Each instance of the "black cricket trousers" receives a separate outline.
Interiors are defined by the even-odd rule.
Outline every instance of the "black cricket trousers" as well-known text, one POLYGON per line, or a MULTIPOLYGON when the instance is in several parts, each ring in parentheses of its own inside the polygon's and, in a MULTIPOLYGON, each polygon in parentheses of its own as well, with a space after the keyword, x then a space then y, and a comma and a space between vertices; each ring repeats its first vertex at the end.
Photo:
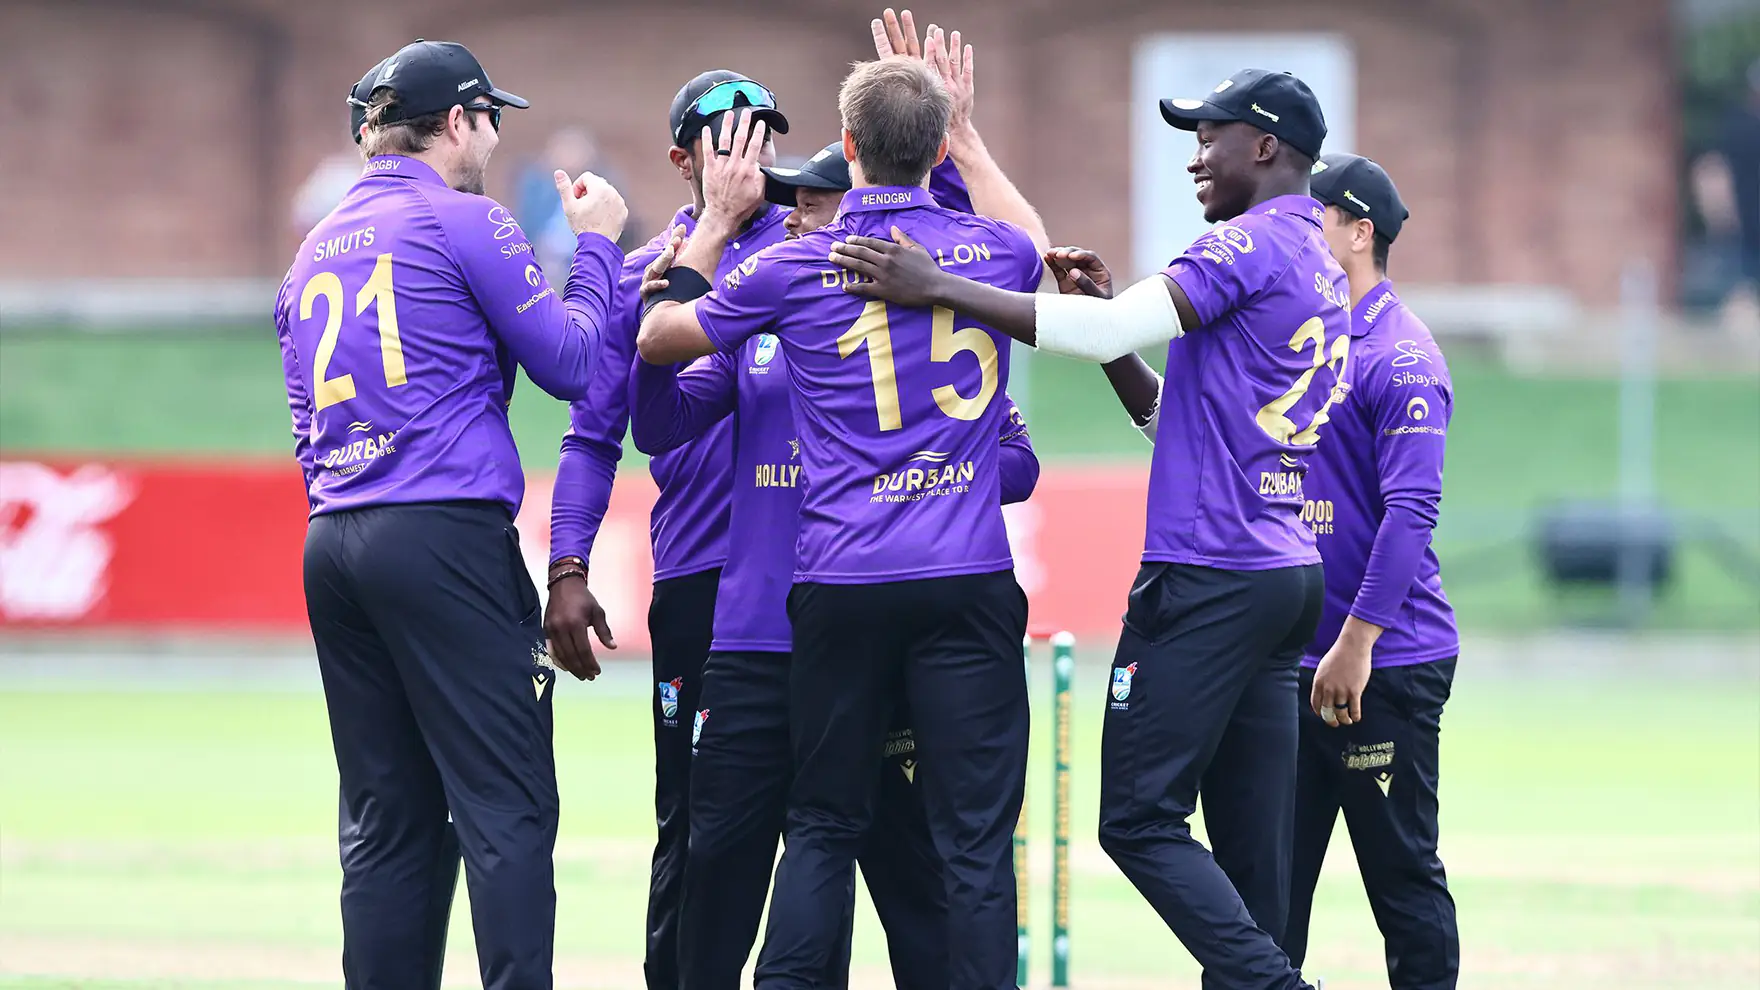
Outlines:
MULTIPOLYGON (((1455 908, 1438 851, 1439 720, 1452 688, 1456 659, 1374 669, 1362 700, 1362 722, 1331 728, 1304 706, 1301 720, 1291 907, 1285 947, 1298 967, 1306 955, 1313 896, 1337 816, 1342 809, 1367 896, 1383 939, 1391 990, 1454 990, 1459 975, 1459 939, 1455 908)), ((1301 671, 1301 698, 1307 698, 1313 687, 1314 669, 1301 671)))
POLYGON ((1013 989, 1017 954, 1012 838, 1023 796, 1029 726, 1028 698, 1021 653, 1028 606, 1011 570, 988 573, 862 585, 797 583, 788 598, 794 637, 788 703, 795 776, 788 794, 784 851, 776 870, 768 927, 755 974, 758 990, 813 987, 837 952, 852 863, 859 857, 875 819, 876 797, 889 726, 900 705, 908 703, 918 764, 914 775, 945 878, 951 990, 1013 989))
POLYGON ((691 736, 694 713, 698 710, 704 670, 712 638, 712 627, 721 567, 656 581, 648 616, 655 690, 652 708, 655 754, 655 807, 657 834, 652 860, 646 922, 644 976, 648 990, 678 990, 679 986, 679 922, 690 836, 691 736))
MULTIPOLYGON (((691 834, 680 933, 682 990, 737 990, 742 970, 754 945, 784 824, 792 770, 788 702, 790 654, 777 652, 714 651, 705 666, 700 708, 694 715, 690 821, 691 834)), ((902 990, 946 990, 949 960, 946 889, 916 781, 920 766, 906 709, 898 710, 886 738, 874 823, 856 859, 887 938, 895 986, 902 990)), ((833 988, 847 987, 855 892, 851 884, 839 947, 817 985, 833 988)))
POLYGON ((1142 565, 1130 596, 1108 688, 1102 746, 1099 843, 1204 969, 1205 990, 1294 990, 1307 987, 1280 946, 1288 908, 1298 729, 1297 665, 1321 615, 1323 580, 1319 564, 1252 572, 1153 562, 1142 565), (1193 838, 1188 822, 1200 798, 1213 853, 1193 838))
POLYGON ((458 857, 462 851, 483 986, 495 990, 551 988, 555 902, 552 858, 559 820, 552 736, 553 672, 533 659, 543 645, 538 596, 519 552, 517 533, 505 508, 495 503, 449 502, 373 507, 316 516, 310 523, 304 554, 305 595, 324 687, 340 781, 339 845, 342 869, 343 969, 348 990, 388 990, 436 986, 458 857))

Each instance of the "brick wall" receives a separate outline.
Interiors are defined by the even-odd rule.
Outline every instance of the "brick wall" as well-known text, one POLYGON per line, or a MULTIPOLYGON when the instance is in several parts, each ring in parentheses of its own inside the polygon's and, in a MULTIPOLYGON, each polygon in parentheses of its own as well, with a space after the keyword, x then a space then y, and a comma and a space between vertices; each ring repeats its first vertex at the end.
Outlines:
MULTIPOLYGON (((533 110, 509 115, 490 190, 505 193, 516 161, 536 153, 555 126, 588 123, 621 173, 636 214, 656 227, 685 196, 666 162, 665 110, 675 88, 699 69, 721 65, 757 75, 778 92, 795 124, 784 150, 806 154, 836 135, 835 87, 849 61, 871 55, 865 23, 870 6, 847 0, 774 0, 758 3, 382 0, 374 5, 328 0, 8 0, 0 19, 0 169, 9 187, 0 199, 0 277, 112 275, 262 275, 279 273, 297 238, 287 218, 290 193, 323 155, 347 148, 342 97, 367 66, 416 35, 468 42, 501 84, 534 100, 533 110)), ((1352 38, 1359 71, 1358 150, 1379 158, 1397 179, 1415 214, 1395 255, 1396 274, 1409 281, 1563 284, 1591 307, 1608 302, 1627 258, 1673 259, 1677 145, 1666 0, 1345 0, 1327 5, 1199 0, 1069 5, 1036 0, 969 0, 930 6, 925 13, 966 32, 980 47, 980 121, 999 159, 1044 213, 1056 240, 1087 244, 1121 260, 1128 256, 1130 220, 1127 99, 1134 39, 1156 31, 1334 30, 1352 38)))

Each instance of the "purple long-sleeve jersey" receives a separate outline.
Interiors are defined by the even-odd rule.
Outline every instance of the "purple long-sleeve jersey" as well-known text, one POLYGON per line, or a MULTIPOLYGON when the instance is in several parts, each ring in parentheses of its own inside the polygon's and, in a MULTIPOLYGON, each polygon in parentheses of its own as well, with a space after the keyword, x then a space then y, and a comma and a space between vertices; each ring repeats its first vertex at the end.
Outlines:
POLYGON ((920 187, 869 187, 849 191, 832 223, 748 260, 696 304, 696 317, 718 350, 736 351, 759 334, 773 334, 787 359, 805 483, 797 581, 856 584, 998 571, 1012 567, 1000 506, 999 437, 1005 409, 1009 340, 992 328, 963 321, 951 310, 892 307, 844 292, 844 273, 826 260, 831 242, 851 234, 883 236, 896 224, 948 266, 982 281, 1018 291, 1035 288, 1043 266, 1027 233, 1008 223, 944 210, 920 187))
POLYGON ((1151 464, 1144 559, 1238 570, 1261 570, 1320 562, 1312 532, 1301 518, 1304 473, 1333 406, 1350 390, 1342 377, 1350 344, 1347 281, 1320 234, 1322 204, 1307 196, 1276 197, 1205 233, 1163 272, 1185 291, 1202 325, 1169 343, 1156 445, 1151 464))
MULTIPOLYGON (((687 206, 648 244, 625 260, 616 290, 616 311, 605 336, 602 372, 585 399, 570 405, 570 427, 562 442, 551 510, 551 560, 570 555, 588 559, 607 507, 629 420, 627 378, 636 359, 635 342, 641 315, 640 285, 643 270, 660 253, 673 227, 683 224, 688 234, 695 232, 696 218, 687 206)), ((729 428, 722 422, 693 441, 650 460, 650 470, 659 492, 650 517, 655 580, 687 575, 723 565, 727 559, 729 498, 732 482, 729 428)), ((716 276, 721 278, 761 250, 784 239, 786 208, 770 207, 730 241, 720 261, 716 276)))
POLYGON ((492 500, 517 513, 526 484, 507 416, 517 364, 545 391, 561 399, 581 399, 594 381, 621 251, 599 234, 579 235, 568 282, 560 299, 533 257, 530 243, 508 211, 490 198, 452 190, 431 167, 411 157, 374 157, 338 206, 307 235, 278 292, 274 313, 298 458, 303 471, 312 515, 376 505, 455 500, 492 500))
MULTIPOLYGON (((731 508, 729 554, 717 597, 712 649, 781 652, 791 650, 791 628, 786 611, 786 597, 796 569, 803 485, 799 438, 791 405, 789 371, 775 335, 761 334, 748 340, 738 353, 718 352, 686 366, 652 366, 638 360, 630 378, 632 435, 638 448, 653 455, 695 438, 731 414, 733 423, 734 483, 731 508)), ((998 467, 1003 504, 1026 500, 1036 484, 1040 468, 1019 409, 1004 395, 1008 413, 1001 421, 998 467)))
POLYGON ((1441 499, 1446 435, 1452 412, 1452 390, 1446 363, 1427 327, 1400 301, 1391 284, 1385 281, 1363 297, 1354 312, 1348 375, 1351 387, 1348 397, 1333 408, 1326 439, 1316 453, 1307 480, 1303 517, 1315 533, 1323 559, 1326 592, 1323 616, 1304 662, 1314 666, 1336 640, 1348 614, 1384 628, 1371 654, 1375 667, 1405 665, 1456 656, 1460 648, 1453 612, 1441 585, 1439 562, 1430 542, 1441 499))

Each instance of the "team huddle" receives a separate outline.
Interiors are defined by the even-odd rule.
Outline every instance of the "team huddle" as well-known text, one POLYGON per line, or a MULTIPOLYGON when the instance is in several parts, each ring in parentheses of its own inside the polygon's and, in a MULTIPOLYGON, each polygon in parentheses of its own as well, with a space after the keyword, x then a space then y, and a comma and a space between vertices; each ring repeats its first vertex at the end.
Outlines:
POLYGON ((1198 142, 1188 167, 1210 228, 1159 275, 1122 287, 1093 251, 1057 246, 975 128, 972 46, 889 10, 871 25, 878 58, 855 66, 837 92, 843 134, 797 168, 776 168, 775 138, 791 128, 772 91, 727 69, 697 74, 671 102, 668 161, 692 197, 646 247, 624 257, 622 196, 596 175, 554 175, 576 253, 559 289, 513 218, 482 191, 505 107, 522 108, 461 44, 417 41, 374 66, 350 92, 350 130, 366 161, 360 180, 300 248, 275 307, 295 442, 312 509, 303 576, 339 770, 344 975, 349 988, 437 988, 459 864, 463 863, 485 988, 550 988, 556 921, 553 852, 560 822, 552 734, 555 671, 591 680, 614 637, 587 567, 627 435, 651 458, 656 842, 648 901, 644 971, 649 990, 733 988, 756 948, 755 984, 765 990, 847 986, 858 869, 884 929, 895 985, 911 990, 1015 987, 1017 899, 1011 841, 1023 800, 1030 711, 1020 652, 1029 607, 1014 574, 1001 506, 1031 498, 1040 471, 1025 422, 1007 392, 1012 341, 1096 364, 1152 445, 1144 550, 1106 687, 1099 844, 1203 967, 1205 988, 1302 989, 1313 893, 1336 817, 1345 816, 1397 990, 1455 987, 1459 936, 1437 844, 1438 726, 1459 646, 1432 549, 1452 391, 1440 350, 1385 277, 1406 210, 1385 170, 1366 157, 1323 153, 1325 116, 1309 88, 1289 73, 1242 69, 1202 98, 1161 100, 1162 117, 1198 142), (516 368, 571 409, 553 496, 547 604, 526 574, 513 524, 525 483, 507 417, 516 368), (1161 344, 1167 359, 1159 375, 1136 352, 1161 344), (1187 824, 1201 799, 1211 848, 1187 824))

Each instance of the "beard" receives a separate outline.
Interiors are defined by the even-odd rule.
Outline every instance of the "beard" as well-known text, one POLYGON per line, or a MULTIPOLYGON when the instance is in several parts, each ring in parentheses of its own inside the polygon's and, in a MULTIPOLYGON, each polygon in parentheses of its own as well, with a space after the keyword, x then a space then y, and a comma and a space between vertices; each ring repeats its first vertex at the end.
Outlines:
POLYGON ((452 187, 457 191, 477 195, 485 195, 485 163, 472 163, 460 167, 452 187))

